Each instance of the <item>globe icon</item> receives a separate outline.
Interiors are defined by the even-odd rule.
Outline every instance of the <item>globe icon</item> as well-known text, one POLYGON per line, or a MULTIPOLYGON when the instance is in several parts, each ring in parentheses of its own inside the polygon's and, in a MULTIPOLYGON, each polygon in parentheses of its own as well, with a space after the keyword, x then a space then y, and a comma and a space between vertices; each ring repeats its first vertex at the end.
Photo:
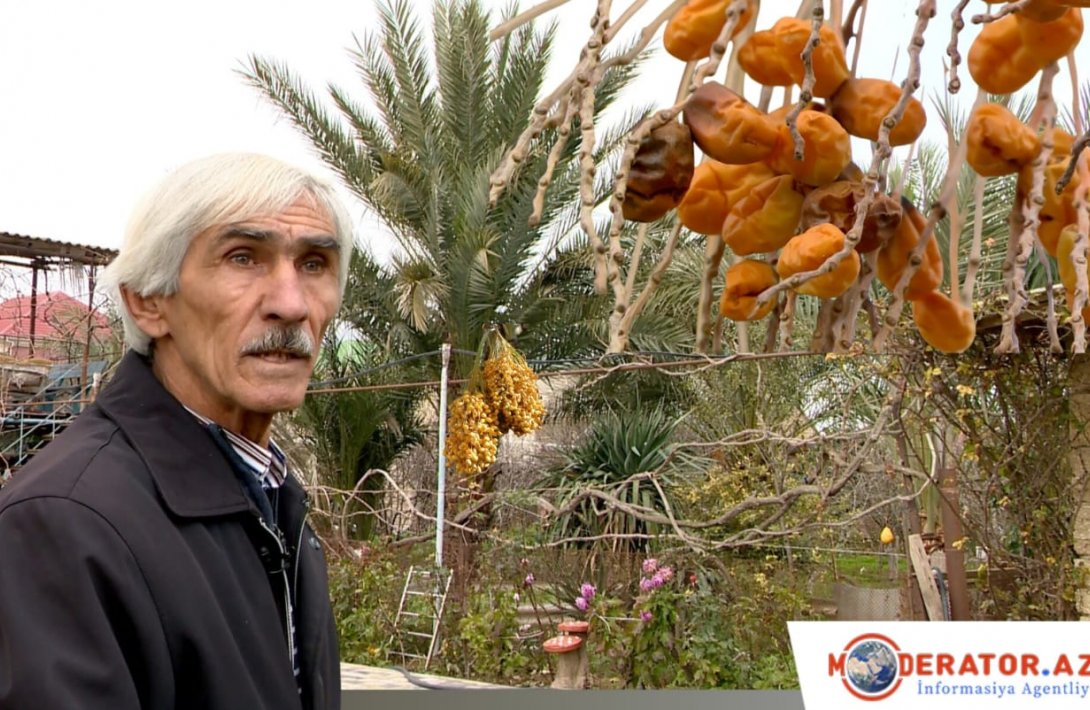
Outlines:
POLYGON ((886 691, 896 679, 898 670, 896 653, 887 644, 876 640, 866 640, 853 647, 849 653, 845 666, 847 679, 859 692, 871 695, 886 691))

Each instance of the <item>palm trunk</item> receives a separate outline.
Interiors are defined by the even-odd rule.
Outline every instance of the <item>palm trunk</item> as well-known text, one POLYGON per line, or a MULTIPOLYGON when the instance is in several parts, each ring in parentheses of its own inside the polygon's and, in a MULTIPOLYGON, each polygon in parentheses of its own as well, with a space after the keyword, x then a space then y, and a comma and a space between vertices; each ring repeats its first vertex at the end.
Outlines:
MULTIPOLYGON (((1090 479, 1090 355, 1073 356, 1068 375, 1070 414, 1070 444, 1068 459, 1073 478, 1073 490, 1078 500, 1073 523, 1073 541, 1077 566, 1084 567, 1090 563, 1090 495, 1087 490, 1087 483, 1090 479)), ((1090 620, 1090 582, 1083 577, 1076 595, 1076 607, 1081 620, 1090 620)))

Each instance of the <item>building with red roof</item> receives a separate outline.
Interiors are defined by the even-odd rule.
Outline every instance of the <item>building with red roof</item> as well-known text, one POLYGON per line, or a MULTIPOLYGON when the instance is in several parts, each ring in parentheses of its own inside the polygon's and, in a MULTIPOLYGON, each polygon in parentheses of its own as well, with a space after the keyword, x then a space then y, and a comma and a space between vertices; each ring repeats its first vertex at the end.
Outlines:
POLYGON ((107 319, 101 312, 89 310, 88 305, 59 290, 30 295, 22 295, 0 302, 0 353, 19 360, 33 357, 58 362, 72 362, 81 360, 89 333, 91 352, 100 352, 110 344, 113 334, 107 319))

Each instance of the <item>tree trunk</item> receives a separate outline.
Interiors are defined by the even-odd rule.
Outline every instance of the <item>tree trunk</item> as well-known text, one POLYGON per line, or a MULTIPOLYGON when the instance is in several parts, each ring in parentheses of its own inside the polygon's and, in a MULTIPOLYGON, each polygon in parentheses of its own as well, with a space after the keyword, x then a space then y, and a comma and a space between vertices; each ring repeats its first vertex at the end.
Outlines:
MULTIPOLYGON (((1090 479, 1090 355, 1075 355, 1071 361, 1068 377, 1070 412, 1070 446, 1068 457, 1073 479, 1073 490, 1079 501, 1075 513, 1073 525, 1073 541, 1077 566, 1082 567, 1090 565, 1090 496, 1087 491, 1087 483, 1090 479)), ((1081 620, 1090 620, 1090 582, 1082 581, 1076 596, 1076 606, 1081 620)))

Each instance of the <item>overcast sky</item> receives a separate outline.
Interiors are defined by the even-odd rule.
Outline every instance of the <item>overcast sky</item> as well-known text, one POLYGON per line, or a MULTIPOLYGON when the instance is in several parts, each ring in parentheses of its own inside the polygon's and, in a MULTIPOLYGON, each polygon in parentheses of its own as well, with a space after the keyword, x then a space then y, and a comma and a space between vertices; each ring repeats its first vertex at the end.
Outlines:
MULTIPOLYGON (((189 0, 183 4, 125 0, 97 3, 74 0, 43 2, 1 0, 0 17, 0 230, 93 245, 117 246, 131 206, 152 183, 182 162, 214 152, 241 150, 264 152, 318 171, 325 170, 296 131, 236 74, 247 54, 255 53, 284 61, 318 90, 328 82, 355 89, 361 101, 366 98, 346 50, 375 23, 372 0, 312 0, 306 3, 273 0, 189 0)), ((859 75, 901 79, 908 64, 904 48, 914 20, 914 0, 878 0, 870 5, 859 75)), ((551 16, 562 22, 550 86, 569 72, 587 35, 592 0, 574 0, 551 16)), ((628 96, 633 101, 670 104, 676 91, 682 64, 662 52, 628 96)), ((942 88, 942 66, 954 0, 940 0, 940 12, 927 33, 923 89, 930 94, 942 88)), ((795 13, 797 0, 764 0, 759 27, 768 27, 778 16, 795 13)), ((386 251, 381 231, 356 207, 362 241, 379 253, 386 251)), ((666 4, 666 0, 652 0, 628 27, 637 31, 666 4)), ((1069 101, 1071 84, 1065 69, 1057 80, 1058 98, 1069 101)), ((421 16, 430 14, 431 0, 419 0, 421 16)), ((507 1, 485 0, 486 6, 499 9, 507 1)), ((1084 41, 1082 66, 1090 67, 1084 41)), ((969 9, 979 12, 984 3, 972 2, 969 9)), ((614 2, 615 13, 630 3, 614 2)), ((972 102, 971 86, 961 93, 972 102)))

